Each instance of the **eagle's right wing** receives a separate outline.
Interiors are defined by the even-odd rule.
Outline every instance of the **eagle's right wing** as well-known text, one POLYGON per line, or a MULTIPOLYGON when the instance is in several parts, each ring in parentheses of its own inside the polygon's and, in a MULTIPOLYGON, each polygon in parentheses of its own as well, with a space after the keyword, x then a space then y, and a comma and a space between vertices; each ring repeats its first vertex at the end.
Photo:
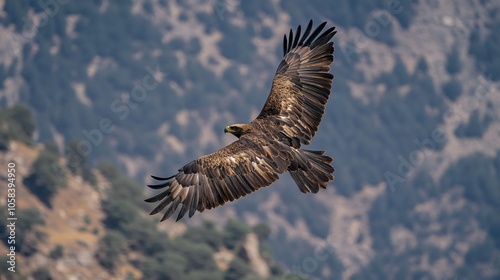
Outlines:
POLYGON ((285 34, 283 45, 284 57, 277 69, 269 96, 262 110, 257 119, 270 119, 275 123, 280 123, 282 131, 290 137, 297 137, 303 144, 308 144, 316 132, 323 115, 330 93, 333 76, 329 72, 332 61, 334 48, 331 39, 335 34, 335 26, 321 33, 327 22, 320 24, 311 34, 312 22, 311 20, 301 38, 301 26, 297 27, 295 38, 291 29, 288 40, 285 34))
POLYGON ((274 140, 253 135, 246 137, 242 137, 238 140, 216 152, 199 158, 182 167, 176 175, 166 178, 152 176, 155 180, 165 181, 159 185, 147 185, 154 189, 166 189, 160 193, 146 200, 148 202, 160 202, 150 215, 155 214, 166 208, 166 211, 160 221, 162 221, 170 217, 181 204, 182 206, 177 218, 177 220, 181 219, 189 209, 189 217, 193 216, 196 210, 200 212, 222 205, 228 201, 232 201, 248 194, 262 187, 268 186, 278 179, 278 175, 286 171, 291 159, 290 148, 274 140))

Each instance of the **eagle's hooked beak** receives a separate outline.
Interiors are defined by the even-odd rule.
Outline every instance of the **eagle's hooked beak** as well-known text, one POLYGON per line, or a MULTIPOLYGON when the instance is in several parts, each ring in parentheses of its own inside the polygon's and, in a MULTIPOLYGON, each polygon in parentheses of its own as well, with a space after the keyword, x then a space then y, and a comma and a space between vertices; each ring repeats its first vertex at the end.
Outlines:
POLYGON ((230 128, 228 127, 230 126, 226 126, 224 129, 224 133, 228 133, 230 128))

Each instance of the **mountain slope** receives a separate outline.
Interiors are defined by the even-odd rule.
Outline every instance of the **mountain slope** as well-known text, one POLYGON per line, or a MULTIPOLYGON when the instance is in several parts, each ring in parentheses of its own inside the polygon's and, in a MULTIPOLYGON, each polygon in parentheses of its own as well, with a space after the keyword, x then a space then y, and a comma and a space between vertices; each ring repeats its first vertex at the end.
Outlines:
MULTIPOLYGON (((263 279, 278 279, 281 269, 274 263, 265 241, 270 231, 266 224, 258 224, 253 229, 236 221, 229 221, 221 232, 212 224, 206 223, 187 229, 185 225, 169 221, 158 227, 145 212, 132 206, 136 201, 130 198, 120 201, 122 208, 109 208, 113 201, 131 195, 119 192, 133 193, 134 183, 121 175, 110 165, 100 165, 100 171, 91 170, 96 177, 92 184, 69 171, 65 173, 64 185, 51 197, 49 206, 24 183, 31 172, 39 174, 34 164, 46 150, 42 144, 34 148, 13 140, 9 145, 9 150, 1 152, 0 163, 5 166, 9 163, 15 163, 15 186, 17 202, 15 206, 15 244, 7 244, 9 232, 3 230, 8 223, 2 214, 2 251, 10 252, 9 246, 15 246, 16 273, 8 271, 6 264, 2 265, 6 272, 2 274, 1 279, 19 279, 30 274, 34 277, 50 276, 50 279, 66 279, 74 277, 81 279, 161 279, 165 277, 177 277, 195 279, 240 279, 245 276, 263 279), (116 183, 120 183, 120 190, 116 190, 116 183), (120 218, 122 224, 114 224, 120 218), (181 262, 174 265, 171 260, 181 262)), ((0 190, 0 196, 7 197, 7 188, 0 190)), ((2 181, 7 179, 6 171, 1 172, 2 181)), ((62 168, 68 163, 60 158, 62 168)), ((1 203, 2 208, 7 208, 7 204, 1 203)))
POLYGON ((325 20, 339 28, 332 72, 335 76, 331 100, 318 133, 310 148, 327 151, 335 157, 336 179, 327 191, 315 196, 301 194, 288 177, 235 203, 198 215, 186 223, 189 227, 207 218, 222 226, 228 218, 237 218, 249 223, 266 220, 273 229, 273 251, 290 274, 301 274, 322 279, 401 279, 414 278, 445 279, 459 277, 488 279, 498 277, 498 218, 498 153, 500 146, 498 65, 500 60, 496 46, 499 6, 495 1, 347 1, 315 1, 308 3, 292 1, 223 1, 131 1, 120 5, 110 1, 61 4, 44 24, 32 29, 21 20, 26 15, 28 20, 43 20, 44 8, 39 5, 15 1, 3 1, 0 30, 0 103, 8 107, 21 101, 33 108, 39 128, 35 135, 37 141, 55 140, 62 151, 76 145, 66 158, 77 155, 91 165, 103 159, 115 161, 125 171, 146 184, 148 174, 173 174, 178 167, 201 155, 216 150, 235 139, 222 134, 222 128, 229 123, 246 122, 257 115, 267 95, 275 69, 281 59, 281 35, 312 18, 317 22, 325 20), (102 119, 113 127, 101 126, 102 119))

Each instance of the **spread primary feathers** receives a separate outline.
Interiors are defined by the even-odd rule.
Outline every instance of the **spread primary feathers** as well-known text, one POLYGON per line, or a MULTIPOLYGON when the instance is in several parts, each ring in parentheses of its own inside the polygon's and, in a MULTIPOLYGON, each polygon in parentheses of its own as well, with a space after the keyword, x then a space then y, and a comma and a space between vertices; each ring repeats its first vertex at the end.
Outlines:
POLYGON ((242 197, 260 188, 268 186, 279 179, 278 175, 288 171, 301 191, 305 193, 315 193, 327 187, 327 183, 333 180, 334 169, 330 164, 334 158, 323 155, 324 151, 313 151, 301 149, 301 145, 308 145, 318 129, 330 94, 333 75, 329 73, 330 65, 333 61, 333 42, 329 42, 336 33, 335 26, 323 31, 326 21, 311 32, 313 24, 311 20, 302 35, 300 24, 295 33, 290 29, 289 38, 285 34, 283 44, 284 56, 276 72, 270 93, 262 110, 256 119, 247 124, 237 124, 226 126, 225 131, 237 136, 238 140, 214 153, 206 155, 192 161, 179 169, 177 174, 166 178, 151 176, 162 183, 148 186, 162 191, 145 201, 159 203, 150 214, 155 214, 165 209, 161 221, 169 218, 179 206, 181 208, 176 220, 181 219, 188 211, 191 218, 196 211, 202 212, 242 197))

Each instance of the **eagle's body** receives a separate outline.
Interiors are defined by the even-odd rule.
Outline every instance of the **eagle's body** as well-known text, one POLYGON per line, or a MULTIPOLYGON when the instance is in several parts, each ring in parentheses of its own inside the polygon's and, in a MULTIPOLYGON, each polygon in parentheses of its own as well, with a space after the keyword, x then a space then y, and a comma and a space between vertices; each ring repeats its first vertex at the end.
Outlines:
POLYGON ((201 212, 218 206, 246 195, 262 187, 268 186, 279 179, 279 174, 288 171, 302 192, 306 193, 310 192, 315 193, 321 188, 325 189, 328 182, 334 179, 333 175, 334 169, 330 164, 334 159, 323 155, 323 151, 312 151, 301 149, 301 145, 307 145, 315 134, 320 123, 330 93, 333 76, 329 72, 333 57, 333 44, 330 40, 336 32, 333 27, 320 34, 326 23, 321 24, 311 34, 312 20, 308 25, 302 37, 300 37, 301 27, 297 28, 295 39, 291 29, 288 42, 285 34, 284 41, 284 57, 277 70, 269 96, 259 116, 248 124, 236 124, 227 126, 223 131, 233 133, 239 139, 216 152, 201 157, 183 166, 176 175, 167 178, 151 177, 166 182, 156 185, 148 185, 154 189, 167 189, 145 201, 150 202, 162 201, 150 214, 155 214, 166 208, 162 221, 171 216, 178 207, 182 205, 177 220, 183 217, 188 210, 190 218, 197 211, 201 212))

